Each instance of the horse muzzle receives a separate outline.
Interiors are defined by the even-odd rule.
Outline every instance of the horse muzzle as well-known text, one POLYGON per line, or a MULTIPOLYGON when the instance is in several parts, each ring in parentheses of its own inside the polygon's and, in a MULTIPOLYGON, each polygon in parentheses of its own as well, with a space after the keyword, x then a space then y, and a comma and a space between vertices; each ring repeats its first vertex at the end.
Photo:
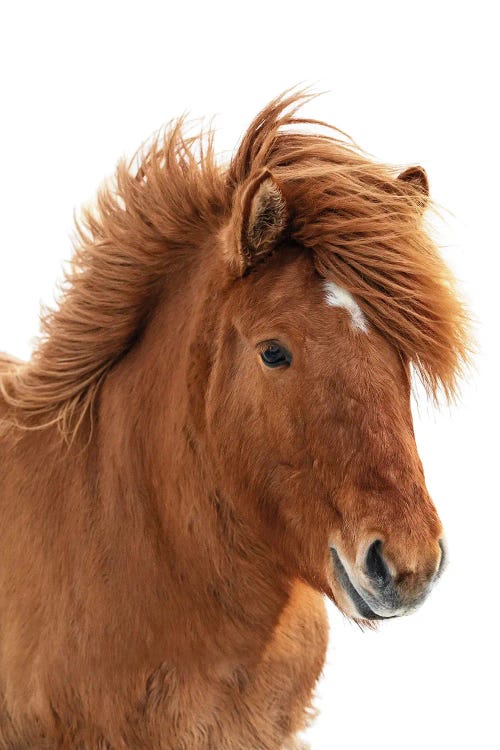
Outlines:
POLYGON ((446 557, 444 544, 441 539, 438 544, 440 553, 437 561, 430 572, 414 571, 397 572, 393 564, 389 565, 384 556, 383 543, 377 539, 370 544, 363 556, 362 563, 351 567, 334 546, 329 546, 335 577, 354 611, 353 616, 368 620, 388 619, 411 613, 422 603, 443 571, 446 557))

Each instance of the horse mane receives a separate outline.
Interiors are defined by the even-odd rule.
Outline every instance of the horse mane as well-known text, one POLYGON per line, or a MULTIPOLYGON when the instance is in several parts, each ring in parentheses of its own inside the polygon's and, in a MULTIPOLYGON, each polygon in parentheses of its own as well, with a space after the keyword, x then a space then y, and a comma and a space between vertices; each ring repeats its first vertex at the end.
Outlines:
POLYGON ((165 129, 133 161, 119 163, 114 180, 100 189, 94 208, 86 209, 77 227, 78 242, 55 309, 42 313, 41 337, 30 361, 0 380, 0 391, 25 426, 37 427, 57 423, 65 435, 74 435, 91 409, 103 379, 116 362, 131 348, 145 326, 170 270, 196 251, 209 234, 215 235, 230 220, 234 196, 240 187, 259 170, 268 168, 284 195, 289 212, 288 239, 310 249, 319 274, 343 286, 356 297, 370 323, 384 335, 413 366, 434 399, 440 390, 449 398, 454 395, 458 378, 468 358, 468 318, 453 278, 425 227, 423 194, 409 183, 398 180, 396 168, 372 161, 340 131, 320 121, 296 117, 298 108, 312 95, 294 92, 275 99, 254 119, 229 165, 220 164, 215 154, 212 130, 187 137, 182 118, 165 129))

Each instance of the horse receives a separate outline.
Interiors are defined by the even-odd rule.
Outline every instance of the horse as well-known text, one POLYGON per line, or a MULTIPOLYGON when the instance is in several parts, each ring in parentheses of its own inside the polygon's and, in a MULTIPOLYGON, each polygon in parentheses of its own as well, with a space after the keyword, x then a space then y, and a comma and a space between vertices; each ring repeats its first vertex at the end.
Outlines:
POLYGON ((445 554, 441 521, 428 492, 415 442, 411 411, 412 382, 421 381, 431 399, 452 398, 469 355, 467 310, 425 222, 430 202, 427 175, 422 167, 397 168, 376 162, 333 126, 297 114, 311 93, 291 91, 273 100, 254 119, 231 158, 224 162, 215 151, 213 130, 193 133, 182 119, 171 122, 130 160, 120 162, 115 175, 77 222, 77 241, 57 305, 43 313, 41 335, 29 362, 18 362, 2 354, 0 384, 0 750, 128 750, 281 750, 296 747, 312 713, 315 686, 323 668, 328 637, 325 597, 363 627, 410 613, 423 601, 442 571, 445 554))

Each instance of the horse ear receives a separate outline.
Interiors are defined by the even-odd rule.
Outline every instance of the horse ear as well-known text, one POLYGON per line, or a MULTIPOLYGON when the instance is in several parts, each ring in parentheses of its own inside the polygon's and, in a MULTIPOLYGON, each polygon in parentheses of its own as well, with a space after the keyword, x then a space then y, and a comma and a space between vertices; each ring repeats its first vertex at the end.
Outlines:
POLYGON ((269 171, 265 169, 243 186, 242 190, 236 197, 231 225, 228 251, 230 264, 238 275, 242 275, 248 270, 271 253, 284 232, 287 220, 287 209, 285 200, 281 191, 269 171))
POLYGON ((408 168, 398 175, 398 179, 410 185, 422 202, 422 207, 425 208, 427 204, 429 196, 429 184, 426 172, 422 166, 413 166, 408 168))

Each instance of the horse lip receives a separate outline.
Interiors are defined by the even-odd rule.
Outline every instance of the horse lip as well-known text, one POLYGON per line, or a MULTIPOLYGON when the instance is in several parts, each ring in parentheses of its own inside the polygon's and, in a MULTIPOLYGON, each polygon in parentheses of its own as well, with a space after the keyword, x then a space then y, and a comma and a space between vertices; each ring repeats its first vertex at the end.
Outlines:
POLYGON ((354 586, 335 548, 330 546, 330 551, 337 579, 344 590, 351 600, 359 614, 363 619, 372 620, 393 619, 394 615, 380 615, 373 611, 366 601, 354 586))

